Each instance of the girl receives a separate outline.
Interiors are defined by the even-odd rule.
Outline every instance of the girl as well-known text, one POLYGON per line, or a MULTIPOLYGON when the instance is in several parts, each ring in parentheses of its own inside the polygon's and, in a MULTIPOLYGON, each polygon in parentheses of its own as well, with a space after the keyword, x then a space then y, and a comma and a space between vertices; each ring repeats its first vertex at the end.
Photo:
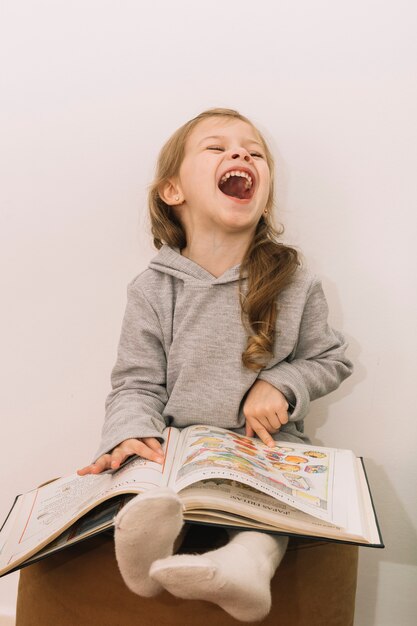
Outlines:
MULTIPOLYGON (((342 336, 327 325, 327 305, 319 280, 300 267, 297 251, 279 242, 272 215, 274 193, 272 156, 262 135, 247 118, 230 109, 209 109, 185 124, 167 141, 159 156, 156 179, 150 189, 149 202, 154 244, 159 251, 146 270, 130 283, 116 365, 112 373, 112 392, 108 395, 102 441, 93 463, 77 472, 81 475, 117 468, 132 454, 163 463, 161 433, 168 424, 181 428, 194 423, 220 426, 260 438, 267 446, 274 446, 274 440, 307 441, 302 426, 310 401, 335 389, 351 372, 351 362, 344 356, 346 345, 342 336)), ((128 587, 141 596, 152 596, 165 589, 182 598, 204 599, 215 603, 241 621, 260 621, 271 609, 270 581, 284 554, 288 538, 259 532, 231 530, 229 544, 203 555, 174 554, 183 528, 181 502, 171 489, 160 489, 134 497, 115 518, 115 547, 119 568, 128 587)))

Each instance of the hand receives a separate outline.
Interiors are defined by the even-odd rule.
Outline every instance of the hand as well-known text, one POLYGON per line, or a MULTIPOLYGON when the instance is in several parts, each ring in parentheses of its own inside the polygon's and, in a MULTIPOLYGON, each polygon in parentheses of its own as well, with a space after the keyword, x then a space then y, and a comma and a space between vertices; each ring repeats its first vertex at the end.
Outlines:
POLYGON ((162 447, 159 441, 155 438, 145 438, 141 439, 128 439, 123 441, 110 452, 101 456, 92 464, 81 469, 77 470, 77 474, 81 476, 88 474, 98 474, 108 469, 117 470, 125 459, 132 455, 137 455, 143 458, 162 464, 164 461, 164 455, 162 447))
POLYGON ((263 442, 265 444, 271 447, 275 445, 273 438, 268 434, 277 432, 282 426, 288 422, 288 402, 283 394, 271 384, 263 380, 257 379, 251 388, 246 398, 243 408, 243 412, 246 419, 246 435, 250 437, 254 437, 256 433, 263 442))

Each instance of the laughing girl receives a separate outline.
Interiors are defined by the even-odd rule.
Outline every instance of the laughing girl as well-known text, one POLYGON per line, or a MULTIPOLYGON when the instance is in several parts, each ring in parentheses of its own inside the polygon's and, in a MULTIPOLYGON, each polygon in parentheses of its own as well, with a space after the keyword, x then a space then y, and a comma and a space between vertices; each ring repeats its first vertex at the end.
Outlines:
MULTIPOLYGON (((262 135, 248 119, 232 109, 211 109, 190 120, 175 132, 160 151, 156 175, 148 196, 154 246, 159 251, 146 269, 130 282, 116 365, 112 373, 112 391, 106 400, 106 414, 101 444, 92 464, 78 471, 81 476, 118 468, 132 454, 163 463, 162 433, 168 425, 181 428, 195 423, 222 427, 260 439, 272 448, 276 441, 308 441, 302 425, 311 401, 336 389, 353 368, 345 354, 346 344, 341 334, 328 326, 328 308, 319 279, 302 267, 296 250, 281 243, 273 220, 274 186, 274 160, 262 135)), ((238 620, 255 621, 264 618, 271 608, 270 582, 287 548, 287 537, 249 531, 229 531, 229 544, 202 555, 173 554, 185 527, 180 499, 172 490, 164 488, 135 496, 115 518, 115 542, 118 565, 128 587, 140 596, 154 596, 164 589, 180 597, 213 601, 238 620)))

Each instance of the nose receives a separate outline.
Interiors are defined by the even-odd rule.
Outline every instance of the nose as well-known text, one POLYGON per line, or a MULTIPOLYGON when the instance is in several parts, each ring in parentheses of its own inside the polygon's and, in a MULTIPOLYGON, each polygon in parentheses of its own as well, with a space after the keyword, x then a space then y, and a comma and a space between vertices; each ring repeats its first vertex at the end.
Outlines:
POLYGON ((250 161, 250 154, 243 148, 239 150, 233 152, 231 156, 232 159, 235 159, 243 157, 246 162, 250 161))

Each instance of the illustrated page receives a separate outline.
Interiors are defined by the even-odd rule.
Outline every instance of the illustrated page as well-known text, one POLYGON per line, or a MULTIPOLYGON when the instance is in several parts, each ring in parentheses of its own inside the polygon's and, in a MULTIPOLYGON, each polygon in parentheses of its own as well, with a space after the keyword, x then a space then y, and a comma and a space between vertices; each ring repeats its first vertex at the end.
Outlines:
POLYGON ((246 437, 220 428, 203 426, 193 426, 183 431, 184 440, 176 464, 175 490, 178 491, 198 481, 219 478, 239 481, 294 507, 318 518, 332 522, 332 497, 334 466, 334 450, 296 443, 278 442, 274 448, 270 448, 257 439, 246 437))

